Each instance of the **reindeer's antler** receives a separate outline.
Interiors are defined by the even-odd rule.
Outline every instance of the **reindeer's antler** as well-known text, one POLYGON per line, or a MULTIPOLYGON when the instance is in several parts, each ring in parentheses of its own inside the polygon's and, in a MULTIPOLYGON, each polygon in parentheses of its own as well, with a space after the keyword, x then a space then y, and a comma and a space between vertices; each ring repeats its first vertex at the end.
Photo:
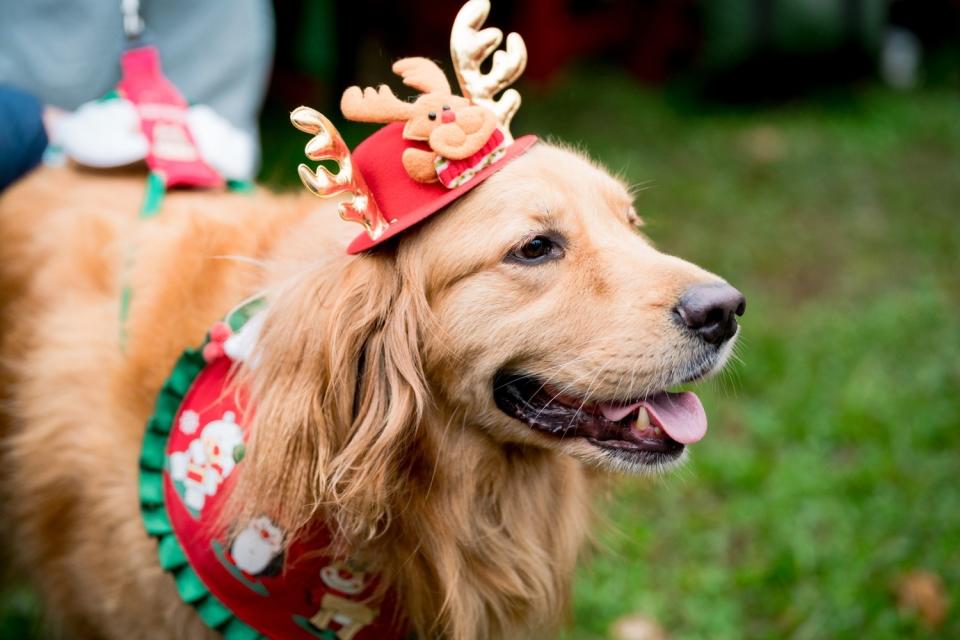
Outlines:
POLYGON ((291 113, 291 122, 296 128, 314 136, 305 147, 305 155, 312 160, 335 160, 340 167, 336 175, 322 165, 313 170, 303 163, 298 166, 299 176, 308 190, 318 196, 327 197, 348 193, 352 197, 339 205, 340 216, 345 220, 357 222, 363 225, 371 239, 377 240, 389 226, 361 175, 354 171, 349 149, 337 130, 327 118, 313 109, 301 106, 291 113))
POLYGON ((394 73, 402 77, 404 84, 426 93, 432 92, 450 94, 451 90, 449 83, 442 69, 434 61, 421 57, 407 57, 399 60, 393 64, 392 69, 394 73))
POLYGON ((494 112, 508 133, 510 121, 520 105, 521 97, 515 89, 509 89, 496 101, 495 96, 501 91, 515 82, 524 71, 527 60, 527 51, 522 39, 517 33, 511 33, 507 36, 505 50, 496 51, 503 39, 502 30, 495 28, 480 29, 489 14, 490 0, 469 0, 460 10, 454 22, 451 33, 451 56, 463 95, 478 104, 485 106, 494 112), (480 71, 480 64, 492 54, 493 56, 491 70, 485 74, 480 71))
POLYGON ((369 87, 362 90, 356 86, 348 88, 341 97, 341 109, 344 116, 349 119, 358 122, 387 123, 408 120, 413 114, 413 105, 396 97, 387 85, 382 85, 377 89, 369 87))

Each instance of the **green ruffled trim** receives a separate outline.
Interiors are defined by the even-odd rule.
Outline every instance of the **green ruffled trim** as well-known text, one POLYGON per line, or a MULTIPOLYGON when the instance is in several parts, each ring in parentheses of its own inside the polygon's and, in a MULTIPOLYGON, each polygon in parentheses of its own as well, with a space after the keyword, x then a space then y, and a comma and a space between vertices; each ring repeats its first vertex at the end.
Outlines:
MULTIPOLYGON (((209 340, 209 334, 200 348, 184 350, 157 397, 153 414, 147 422, 139 463, 140 470, 139 491, 142 518, 147 533, 157 540, 159 562, 162 568, 173 576, 180 596, 184 602, 193 606, 206 625, 218 632, 227 640, 260 640, 266 638, 257 631, 236 618, 232 611, 210 592, 191 566, 174 532, 164 504, 163 477, 167 443, 174 419, 185 396, 196 378, 206 365, 202 355, 202 348, 209 340)), ((233 330, 237 331, 262 304, 262 300, 256 300, 231 313, 227 320, 233 330)))

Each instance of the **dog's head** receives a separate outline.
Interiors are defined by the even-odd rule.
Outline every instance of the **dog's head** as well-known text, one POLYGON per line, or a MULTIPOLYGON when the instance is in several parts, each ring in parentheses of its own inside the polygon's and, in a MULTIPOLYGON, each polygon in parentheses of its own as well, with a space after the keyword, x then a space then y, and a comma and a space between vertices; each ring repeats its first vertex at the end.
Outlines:
MULTIPOLYGON (((558 612, 586 518, 571 504, 583 504, 590 467, 639 471, 666 467, 683 457, 684 446, 703 436, 704 412, 694 396, 665 394, 669 386, 703 377, 722 366, 731 351, 744 298, 723 280, 683 260, 658 252, 637 229, 630 196, 623 184, 579 154, 539 143, 444 211, 369 253, 316 258, 310 220, 295 234, 309 259, 295 261, 272 291, 248 378, 256 410, 233 513, 241 522, 266 511, 293 536, 320 516, 350 553, 390 530, 389 553, 371 561, 404 583, 409 613, 420 630, 432 628, 439 608, 450 607, 446 620, 464 638, 495 609, 505 629, 510 623, 501 603, 485 610, 464 595, 459 563, 471 562, 467 548, 509 522, 523 542, 525 574, 538 580, 515 598, 538 600, 514 620, 517 625, 529 611, 558 612), (541 527, 563 515, 565 525, 548 537, 538 536, 541 527), (426 587, 438 580, 445 586, 439 596, 426 587), (410 559, 390 568, 393 555, 410 559), (557 578, 543 568, 556 565, 557 578)), ((334 216, 328 205, 311 218, 334 216)), ((509 553, 499 561, 520 562, 509 553)))
MULTIPOLYGON (((578 153, 540 143, 442 213, 373 252, 301 270, 275 296, 260 341, 263 362, 257 367, 257 418, 266 428, 255 431, 250 464, 258 464, 257 447, 267 447, 281 467, 310 450, 312 472, 328 490, 358 491, 373 482, 392 492, 389 469, 404 467, 424 437, 439 443, 453 423, 493 449, 561 452, 591 465, 630 470, 659 469, 681 459, 686 445, 703 437, 707 419, 693 394, 666 394, 669 387, 710 375, 725 364, 737 334, 737 318, 744 310, 744 297, 722 279, 686 261, 660 252, 637 230, 631 195, 622 183, 578 153), (359 473, 365 481, 348 482, 359 473)), ((459 455, 434 447, 436 455, 459 455)))
POLYGON ((422 365, 433 399, 497 442, 551 448, 590 463, 637 470, 661 466, 680 459, 686 445, 701 438, 707 423, 698 399, 691 394, 666 394, 667 388, 703 377, 719 369, 729 356, 745 304, 742 294, 718 277, 680 259, 660 253, 637 229, 631 196, 622 183, 576 153, 540 144, 397 247, 397 270, 421 277, 415 284, 430 310, 430 323, 420 329, 422 365))

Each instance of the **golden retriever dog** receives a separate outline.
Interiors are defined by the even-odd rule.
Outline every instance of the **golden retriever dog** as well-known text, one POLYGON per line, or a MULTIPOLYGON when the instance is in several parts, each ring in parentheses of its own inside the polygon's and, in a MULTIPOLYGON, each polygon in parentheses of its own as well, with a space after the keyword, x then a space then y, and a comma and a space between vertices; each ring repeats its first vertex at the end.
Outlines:
POLYGON ((551 638, 564 621, 575 564, 592 526, 592 505, 608 472, 654 472, 676 467, 706 426, 698 400, 664 391, 718 371, 732 350, 744 298, 722 279, 684 260, 661 253, 639 231, 628 188, 577 152, 541 142, 443 211, 384 246, 353 257, 343 251, 355 228, 337 219, 336 206, 305 195, 172 192, 157 217, 138 221, 144 174, 93 175, 69 168, 41 168, 0 196, 0 315, 2 322, 3 463, 10 548, 39 591, 52 624, 73 638, 214 638, 159 565, 155 541, 146 535, 138 510, 138 454, 154 399, 182 349, 201 343, 208 326, 249 296, 264 294, 267 304, 257 348, 259 364, 243 374, 257 409, 231 514, 236 519, 269 512, 285 531, 300 532, 319 522, 335 534, 336 548, 375 567, 385 588, 396 594, 402 617, 419 638, 551 638), (124 282, 133 291, 127 320, 121 332, 118 309, 124 282))

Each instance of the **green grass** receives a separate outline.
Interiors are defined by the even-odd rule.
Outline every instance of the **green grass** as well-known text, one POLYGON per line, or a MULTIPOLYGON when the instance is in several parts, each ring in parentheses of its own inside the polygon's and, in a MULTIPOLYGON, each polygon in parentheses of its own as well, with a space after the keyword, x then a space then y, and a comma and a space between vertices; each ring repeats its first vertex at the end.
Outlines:
MULTIPOLYGON (((694 448, 691 463, 677 474, 657 480, 625 479, 617 485, 599 549, 578 574, 570 640, 605 638, 612 620, 636 612, 657 620, 675 640, 863 638, 871 640, 960 637, 960 229, 960 102, 956 93, 934 90, 902 95, 871 87, 775 109, 742 111, 695 108, 643 90, 623 76, 591 69, 576 72, 546 92, 528 91, 513 129, 547 134, 582 147, 638 188, 637 206, 655 243, 727 277, 749 297, 738 363, 700 392, 712 421, 709 436, 694 448), (952 610, 938 630, 927 630, 917 616, 896 606, 895 586, 904 574, 918 568, 937 573, 945 585, 952 610)), ((291 129, 281 113, 265 130, 265 179, 274 184, 293 185, 305 138, 291 129)), ((6 598, 0 629, 23 629, 36 608, 20 588, 6 598)), ((366 129, 350 129, 354 142, 366 129)))
POLYGON ((691 464, 674 476, 652 481, 624 480, 617 489, 601 549, 577 576, 572 639, 603 638, 615 618, 634 612, 656 619, 675 640, 761 638, 960 638, 957 589, 960 584, 960 208, 960 104, 956 93, 897 94, 873 89, 765 111, 695 110, 640 91, 622 77, 576 76, 548 96, 528 97, 521 124, 579 145, 639 187, 636 206, 648 223, 647 231, 663 250, 684 256, 728 278, 745 292, 749 301, 738 361, 727 376, 702 391, 712 430, 693 450, 691 464), (938 630, 926 630, 914 614, 897 610, 895 586, 906 571, 931 570, 942 578, 954 611, 938 630))

